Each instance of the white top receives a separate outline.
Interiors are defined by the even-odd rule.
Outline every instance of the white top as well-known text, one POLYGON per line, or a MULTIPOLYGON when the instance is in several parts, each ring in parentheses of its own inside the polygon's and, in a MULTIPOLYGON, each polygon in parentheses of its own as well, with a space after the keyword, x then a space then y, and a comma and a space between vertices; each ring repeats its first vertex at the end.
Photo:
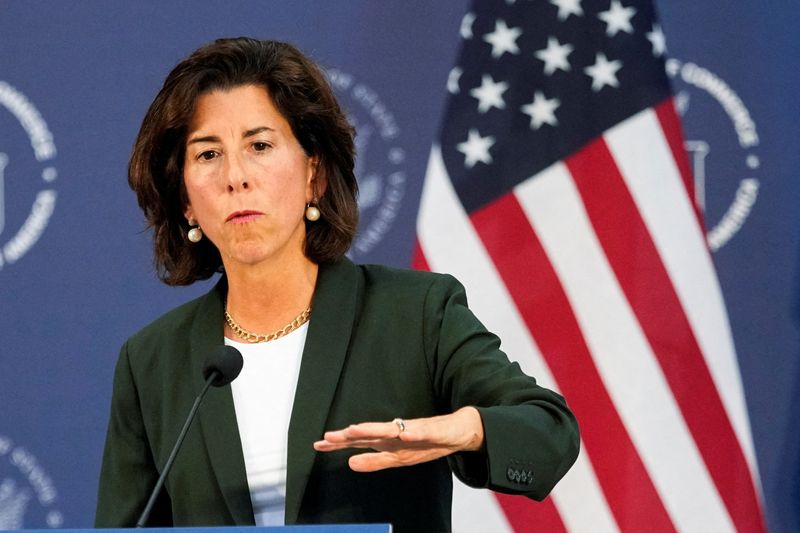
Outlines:
POLYGON ((243 356, 244 363, 241 373, 231 384, 237 422, 241 440, 247 478, 256 525, 261 526, 284 525, 288 439, 288 429, 304 345, 308 328, 307 323, 296 330, 276 340, 257 344, 243 343, 226 338, 225 344, 237 348, 243 356))

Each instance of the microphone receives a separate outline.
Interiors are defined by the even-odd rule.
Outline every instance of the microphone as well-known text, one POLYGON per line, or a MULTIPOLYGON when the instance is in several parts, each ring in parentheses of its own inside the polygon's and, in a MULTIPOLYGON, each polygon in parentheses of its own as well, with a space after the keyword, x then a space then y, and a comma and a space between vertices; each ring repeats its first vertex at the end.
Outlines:
POLYGON ((221 345, 213 349, 206 357, 203 367, 202 373, 205 380, 205 384, 202 390, 195 400, 173 448, 165 464, 146 505, 136 525, 137 529, 144 527, 151 512, 152 508, 170 470, 189 428, 202 401, 210 386, 220 387, 229 384, 238 376, 243 366, 243 359, 240 351, 231 346, 221 345))
POLYGON ((233 381, 239 374, 243 366, 243 359, 239 350, 231 346, 222 345, 217 347, 208 354, 204 363, 202 372, 204 379, 208 380, 212 377, 211 385, 218 387, 226 385, 233 381))

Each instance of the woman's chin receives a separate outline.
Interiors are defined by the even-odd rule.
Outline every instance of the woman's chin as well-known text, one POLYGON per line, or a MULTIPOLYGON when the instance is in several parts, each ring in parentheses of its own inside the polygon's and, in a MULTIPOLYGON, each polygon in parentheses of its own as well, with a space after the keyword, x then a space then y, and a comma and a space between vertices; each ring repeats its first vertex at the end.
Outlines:
MULTIPOLYGON (((284 262, 288 260, 290 255, 286 248, 276 248, 273 244, 257 243, 241 243, 229 249, 229 253, 223 255, 226 268, 230 268, 228 264, 245 267, 262 265, 272 261, 284 262)), ((302 249, 298 248, 296 256, 304 256, 302 249)))

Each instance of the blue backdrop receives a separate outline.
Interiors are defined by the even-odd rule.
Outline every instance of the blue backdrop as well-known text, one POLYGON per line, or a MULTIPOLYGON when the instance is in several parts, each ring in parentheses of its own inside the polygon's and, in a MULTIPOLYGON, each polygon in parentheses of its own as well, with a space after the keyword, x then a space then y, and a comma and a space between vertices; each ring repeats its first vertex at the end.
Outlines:
MULTIPOLYGON (((435 139, 446 94, 444 86, 455 59, 458 29, 468 1, 318 2, 66 2, 16 0, 0 4, 0 376, 0 514, 19 508, 19 525, 27 527, 79 527, 91 525, 115 359, 123 340, 162 312, 206 289, 207 284, 177 289, 160 285, 152 271, 150 239, 126 180, 126 162, 142 116, 171 66, 193 49, 217 37, 243 35, 292 41, 328 68, 338 93, 358 128, 362 226, 351 255, 357 261, 408 265, 414 240, 416 211, 431 142, 435 139)), ((793 430, 800 424, 800 374, 797 324, 800 313, 800 287, 796 281, 799 253, 798 108, 800 42, 797 36, 798 7, 790 2, 693 2, 689 0, 658 1, 670 58, 670 66, 718 271, 727 302, 747 396, 771 532, 800 531, 800 441, 793 430)))

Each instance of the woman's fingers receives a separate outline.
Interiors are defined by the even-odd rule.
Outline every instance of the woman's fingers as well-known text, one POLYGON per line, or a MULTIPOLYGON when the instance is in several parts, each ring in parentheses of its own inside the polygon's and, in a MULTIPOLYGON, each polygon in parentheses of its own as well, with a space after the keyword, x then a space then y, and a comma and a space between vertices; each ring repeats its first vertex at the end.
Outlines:
POLYGON ((399 461, 396 454, 388 452, 376 452, 374 453, 366 453, 355 455, 349 458, 348 463, 351 469, 357 472, 371 472, 400 466, 404 466, 399 461))
POLYGON ((314 443, 314 449, 321 452, 327 452, 346 449, 371 449, 376 451, 372 453, 364 453, 352 456, 349 460, 350 467, 355 471, 366 472, 414 464, 434 460, 460 450, 478 450, 483 444, 483 429, 479 413, 475 408, 467 407, 448 415, 407 420, 397 420, 389 422, 370 422, 352 425, 340 430, 326 432, 321 440, 314 443))
POLYGON ((368 423, 355 424, 341 430, 325 432, 324 440, 331 442, 343 442, 373 439, 393 439, 398 437, 400 433, 398 425, 392 422, 366 422, 368 423))
POLYGON ((404 449, 396 451, 383 451, 357 454, 349 458, 348 463, 351 469, 357 472, 371 472, 386 469, 413 465, 434 460, 450 454, 452 450, 434 447, 433 448, 404 449))
MULTIPOLYGON (((370 422, 366 423, 356 424, 340 430, 326 432, 322 440, 315 442, 314 447, 319 451, 328 451, 350 447, 357 448, 373 447, 376 443, 385 442, 416 441, 419 436, 415 435, 410 431, 409 422, 405 423, 405 429, 401 432, 398 424, 391 422, 370 422)), ((419 422, 425 419, 419 419, 413 422, 419 422)))
POLYGON ((332 451, 350 448, 371 448, 375 449, 384 448, 391 445, 396 442, 396 439, 389 440, 385 439, 374 439, 354 440, 339 442, 332 442, 326 439, 314 442, 314 448, 318 451, 332 451))

